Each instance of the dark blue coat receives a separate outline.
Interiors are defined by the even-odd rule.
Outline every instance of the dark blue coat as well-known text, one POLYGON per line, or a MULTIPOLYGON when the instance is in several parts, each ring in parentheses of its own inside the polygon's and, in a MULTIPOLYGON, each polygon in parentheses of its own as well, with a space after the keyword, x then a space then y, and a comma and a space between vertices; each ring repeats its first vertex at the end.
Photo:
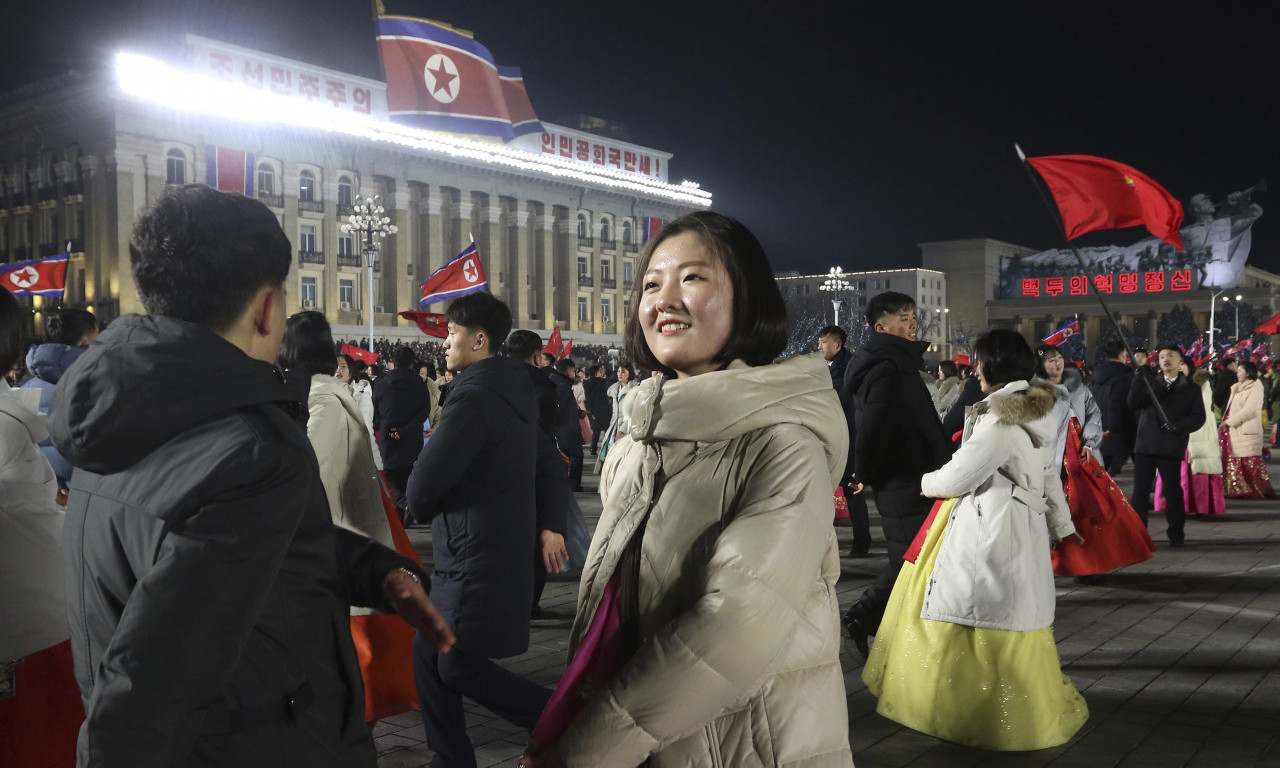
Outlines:
POLYGON ((406 493, 410 510, 418 521, 431 520, 434 562, 431 598, 455 632, 459 647, 471 654, 497 659, 523 653, 528 648, 530 607, 533 595, 533 562, 535 533, 535 475, 537 400, 523 361, 492 356, 469 366, 454 379, 440 423, 421 453, 409 479, 406 493))
POLYGON ((430 413, 430 396, 426 385, 415 371, 408 369, 393 369, 376 380, 373 387, 374 427, 380 434, 380 450, 385 470, 409 468, 422 449, 424 425, 430 413), (397 432, 399 439, 390 438, 389 433, 394 428, 397 432))

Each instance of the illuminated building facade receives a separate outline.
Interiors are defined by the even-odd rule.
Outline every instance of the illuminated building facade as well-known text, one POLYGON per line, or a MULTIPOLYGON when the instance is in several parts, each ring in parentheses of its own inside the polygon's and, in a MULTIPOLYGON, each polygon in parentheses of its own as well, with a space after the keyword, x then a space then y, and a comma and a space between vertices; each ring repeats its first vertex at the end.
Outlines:
POLYGON ((418 285, 475 239, 492 292, 511 306, 517 327, 549 331, 555 324, 581 338, 615 338, 624 324, 639 251, 650 230, 684 213, 710 206, 711 196, 690 182, 668 183, 670 154, 567 126, 544 125, 544 130, 509 142, 410 129, 387 121, 385 84, 190 35, 181 64, 123 54, 111 74, 67 76, 5 95, 0 102, 0 261, 24 261, 71 250, 72 260, 63 307, 89 307, 103 320, 141 309, 131 282, 127 243, 134 220, 169 185, 212 182, 211 166, 225 173, 225 157, 244 159, 240 187, 274 211, 296 251, 287 286, 291 310, 323 310, 339 334, 356 336, 372 311, 378 335, 413 337, 419 331, 393 313, 417 308, 418 285), (374 268, 374 306, 367 306, 367 271, 360 241, 340 232, 357 196, 379 195, 398 233, 385 240, 374 268))

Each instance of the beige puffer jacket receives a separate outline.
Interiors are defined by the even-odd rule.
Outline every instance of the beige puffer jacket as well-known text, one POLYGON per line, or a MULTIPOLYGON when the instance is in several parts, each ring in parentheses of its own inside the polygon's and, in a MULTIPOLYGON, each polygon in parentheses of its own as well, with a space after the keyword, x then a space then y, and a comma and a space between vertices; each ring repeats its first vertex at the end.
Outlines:
POLYGON ((1262 428, 1263 386, 1260 381, 1246 379, 1231 386, 1231 395, 1222 422, 1229 427, 1232 457, 1239 458, 1261 456, 1263 447, 1262 428))
POLYGON ((652 755, 655 767, 851 766, 845 693, 839 660, 840 630, 835 584, 840 574, 831 500, 847 454, 847 428, 825 364, 816 354, 754 369, 737 360, 726 369, 680 380, 648 379, 624 401, 630 432, 610 451, 602 479, 603 512, 584 569, 570 652, 581 642, 630 538, 649 513, 640 552, 639 597, 641 645, 611 685, 587 703, 559 744, 569 767, 633 768, 652 755))
POLYGON ((1193 474, 1218 475, 1223 474, 1222 452, 1218 442, 1218 431, 1212 404, 1211 376, 1207 370, 1196 370, 1192 380, 1200 389, 1206 416, 1206 423, 1189 436, 1188 451, 1190 470, 1193 474))

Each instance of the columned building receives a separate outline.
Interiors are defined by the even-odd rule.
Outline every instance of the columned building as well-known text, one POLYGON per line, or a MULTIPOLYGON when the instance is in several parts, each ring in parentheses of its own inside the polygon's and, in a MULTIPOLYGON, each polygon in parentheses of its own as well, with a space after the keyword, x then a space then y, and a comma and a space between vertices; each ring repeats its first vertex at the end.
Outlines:
MULTIPOLYGON (((380 334, 411 336, 419 331, 394 313, 418 308, 418 284, 475 240, 492 293, 509 303, 517 327, 615 338, 625 323, 638 254, 648 232, 678 215, 710 206, 710 195, 691 182, 667 182, 670 154, 573 127, 544 124, 544 131, 507 142, 408 129, 386 121, 385 84, 205 39, 188 37, 190 66, 149 60, 93 75, 70 75, 0 96, 0 261, 25 261, 70 250, 67 292, 60 306, 91 308, 102 320, 141 310, 129 272, 128 241, 134 220, 167 186, 195 182, 227 188, 226 167, 239 161, 243 169, 231 185, 261 200, 275 213, 296 250, 287 286, 290 310, 320 309, 336 326, 367 327, 370 312, 380 334), (341 231, 358 196, 379 196, 398 233, 384 240, 372 277, 374 299, 370 307, 363 242, 341 231), (272 94, 277 70, 290 82, 313 78, 326 85, 330 104, 281 89, 272 94), (201 63, 225 58, 237 64, 229 83, 212 78, 201 63)), ((36 317, 51 303, 34 298, 36 317)))

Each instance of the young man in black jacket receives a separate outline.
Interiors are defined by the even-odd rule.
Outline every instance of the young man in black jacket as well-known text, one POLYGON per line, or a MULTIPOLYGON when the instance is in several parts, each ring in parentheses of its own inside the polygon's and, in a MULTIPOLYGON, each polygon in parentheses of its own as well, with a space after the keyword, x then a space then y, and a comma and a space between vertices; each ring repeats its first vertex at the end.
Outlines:
POLYGON ((1135 413, 1126 403, 1134 369, 1126 363, 1128 356, 1123 341, 1115 339, 1104 345, 1104 354, 1108 357, 1095 371, 1092 384, 1093 393, 1103 422, 1103 438, 1101 449, 1104 466, 1111 475, 1117 476, 1133 451, 1136 425, 1135 413))
POLYGON ((433 568, 431 579, 433 600, 454 629, 458 640, 451 653, 441 654, 421 636, 414 641, 414 669, 427 744, 436 754, 432 766, 475 766, 474 749, 466 732, 463 695, 510 722, 531 732, 551 692, 503 668, 492 660, 521 654, 528 649, 536 530, 537 399, 524 362, 495 354, 513 325, 508 307, 489 293, 474 293, 453 300, 447 312, 448 334, 443 345, 449 370, 457 371, 440 425, 427 442, 409 478, 407 493, 411 513, 420 521, 432 520, 433 568))
POLYGON ((584 454, 584 442, 579 419, 584 414, 579 409, 572 387, 576 377, 576 366, 569 357, 556 361, 548 378, 556 388, 558 408, 555 434, 558 447, 570 460, 568 475, 571 488, 574 492, 582 492, 582 481, 584 454))
POLYGON ((1181 486, 1181 463, 1185 456, 1190 434, 1200 428, 1206 420, 1200 389, 1179 371, 1183 356, 1181 350, 1174 346, 1165 346, 1158 351, 1159 372, 1143 367, 1133 373, 1128 395, 1128 406, 1139 414, 1133 457, 1134 467, 1134 488, 1131 504, 1146 526, 1156 472, 1160 474, 1166 505, 1167 534, 1171 547, 1183 547, 1185 509, 1181 486), (1163 410, 1163 419, 1156 405, 1156 401, 1163 410))
POLYGON ((377 378, 373 385, 374 427, 380 434, 379 446, 386 478, 402 514, 407 508, 405 493, 408 477, 423 446, 424 427, 431 410, 430 393, 425 383, 416 371, 416 360, 412 347, 398 346, 391 352, 394 369, 377 378))
POLYGON ((876 633, 904 555, 932 506, 932 500, 921 496, 921 476, 940 467, 950 459, 951 452, 926 384, 920 375, 926 343, 915 340, 918 327, 914 299, 904 294, 889 291, 873 298, 867 306, 867 317, 875 332, 849 362, 844 385, 853 414, 846 414, 851 427, 851 459, 845 480, 846 492, 860 492, 865 485, 874 490, 888 551, 888 562, 875 581, 845 615, 845 626, 857 649, 866 656, 868 636, 876 633))
POLYGON ((293 252, 274 214, 258 200, 189 185, 168 188, 136 224, 128 248, 138 295, 148 314, 117 318, 62 378, 55 394, 50 432, 74 467, 64 533, 67 599, 76 672, 87 713, 79 738, 80 768, 125 768, 198 765, 243 768, 289 765, 375 768, 376 752, 364 716, 363 683, 349 628, 350 604, 400 612, 441 653, 449 648, 453 636, 422 590, 417 563, 356 534, 334 526, 314 453, 305 433, 308 389, 289 386, 274 365, 286 318, 284 286, 293 252))
MULTIPOLYGON (((847 415, 851 413, 850 402, 851 397, 844 388, 843 383, 848 364, 852 356, 845 347, 847 337, 845 331, 837 325, 824 327, 818 334, 818 348, 828 365, 833 385, 847 415)), ((869 513, 865 493, 855 493, 852 488, 845 487, 844 491, 850 517, 853 539, 849 556, 855 558, 867 557, 870 547, 869 513)), ((851 474, 852 449, 851 449, 845 472, 846 477, 851 474)))

